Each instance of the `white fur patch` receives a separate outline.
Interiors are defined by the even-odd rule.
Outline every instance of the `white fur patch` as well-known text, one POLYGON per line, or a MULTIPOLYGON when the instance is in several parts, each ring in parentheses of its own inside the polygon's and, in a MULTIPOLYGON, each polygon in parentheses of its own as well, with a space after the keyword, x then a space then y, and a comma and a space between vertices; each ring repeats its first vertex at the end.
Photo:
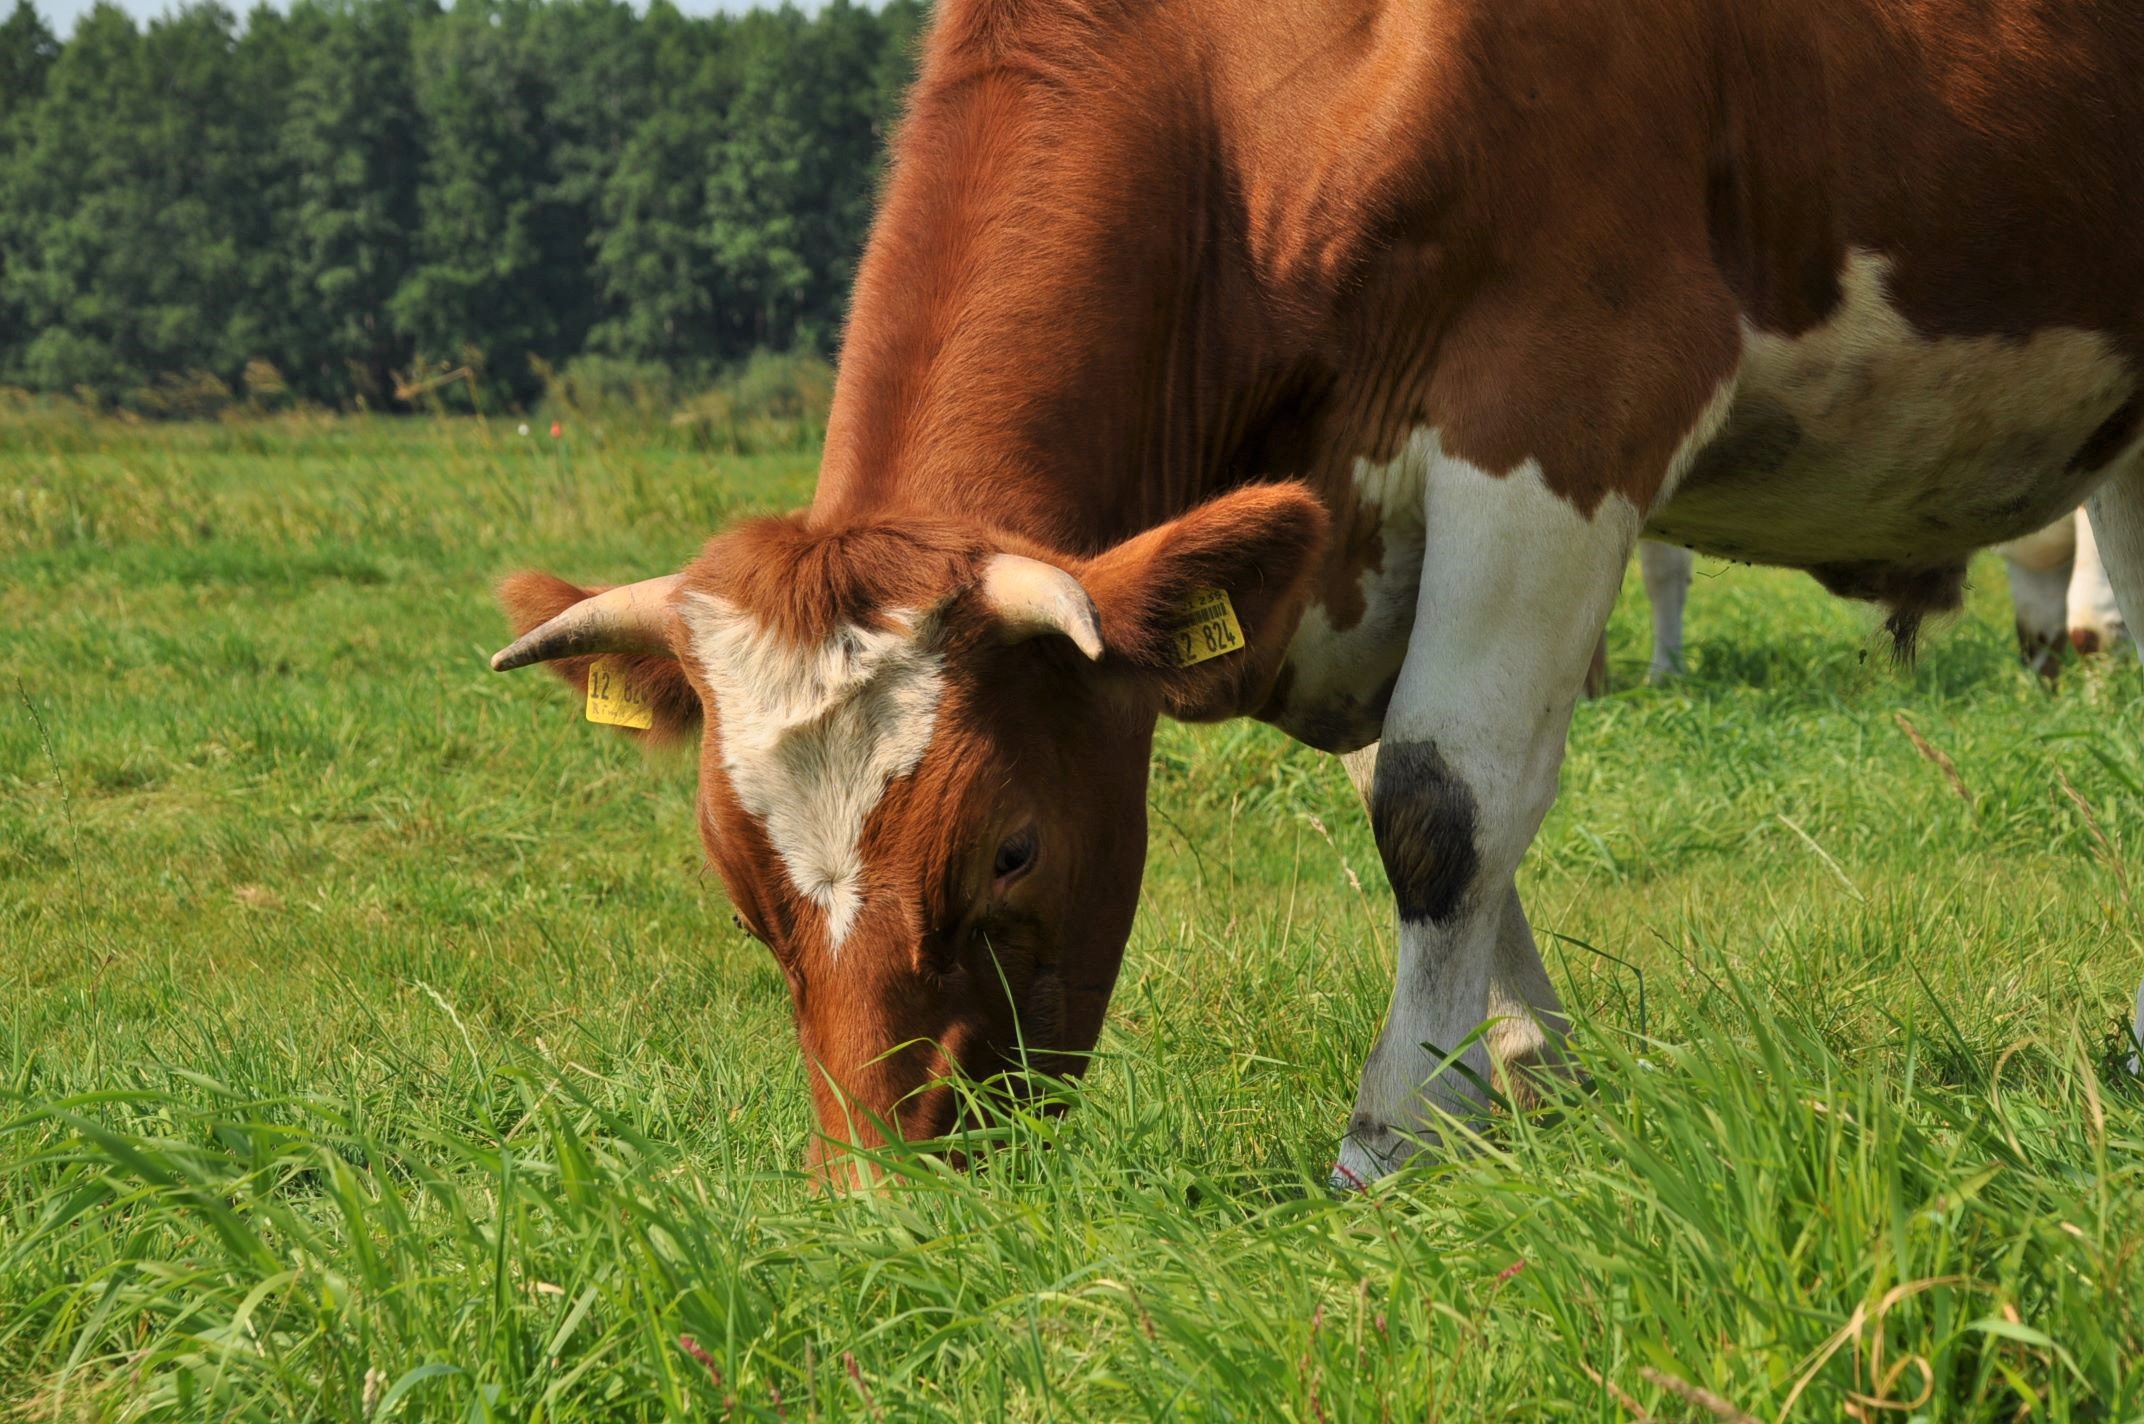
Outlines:
MULTIPOLYGON (((1308 605, 1291 639, 1284 660, 1293 677, 1276 723, 1293 736, 1330 750, 1355 750, 1381 735, 1375 712, 1379 693, 1399 671, 1416 619, 1425 548, 1435 533, 1425 528, 1425 490, 1432 471, 1448 460, 1439 430, 1420 426, 1388 462, 1357 458, 1350 481, 1357 509, 1375 514, 1382 550, 1379 568, 1362 568, 1355 582, 1364 610, 1352 626, 1339 630, 1322 602, 1308 605)), ((1699 449, 1720 428, 1732 401, 1732 380, 1716 387, 1664 473, 1663 489, 1673 489, 1699 449)), ((1532 461, 1505 477, 1583 522, 1568 503, 1547 490, 1538 464, 1532 461)), ((1671 651, 1679 667, 1679 642, 1671 651)))
MULTIPOLYGON (((1374 511, 1381 545, 1379 568, 1361 568, 1356 581, 1364 610, 1348 629, 1336 629, 1328 608, 1316 601, 1305 608, 1284 658, 1293 675, 1280 725, 1292 734, 1336 751, 1373 742, 1379 733, 1374 707, 1376 693, 1398 671, 1413 621, 1424 545, 1423 486, 1430 464, 1442 447, 1434 430, 1416 430, 1392 461, 1380 463, 1358 457, 1353 474, 1353 495, 1360 509, 1374 511)), ((1344 557, 1337 549, 1327 557, 1344 557)))
POLYGON ((862 906, 866 870, 859 841, 867 818, 891 782, 914 771, 929 746, 944 688, 933 617, 901 609, 889 614, 896 627, 883 631, 844 627, 817 647, 795 648, 727 600, 692 593, 679 605, 718 705, 721 759, 744 810, 761 820, 796 889, 826 913, 830 953, 838 953, 862 906))
MULTIPOLYGON (((1551 1011, 1553 991, 1517 943, 1527 933, 1511 879, 1554 799, 1569 720, 1592 649, 1613 604, 1644 514, 1621 494, 1610 494, 1589 516, 1552 490, 1536 460, 1497 476, 1445 451, 1438 431, 1417 436, 1425 455, 1422 500, 1425 546, 1407 651, 1384 721, 1381 757, 1400 744, 1431 744, 1443 774, 1463 784, 1471 801, 1475 880, 1455 915, 1402 920, 1398 970, 1384 1026, 1364 1068, 1335 1180, 1361 1183, 1391 1170, 1419 1138, 1434 1137, 1434 1107, 1470 1114, 1480 1106, 1472 1083, 1489 1078, 1488 1042, 1534 1052, 1547 1042, 1538 1028, 1523 1025, 1464 1044, 1493 1012, 1509 1013, 1516 1000, 1551 1011), (1424 1083, 1436 1063, 1422 1045, 1458 1054, 1461 1068, 1424 1083), (1527 992, 1495 990, 1498 972, 1527 992)), ((1722 420, 1734 390, 1731 379, 1716 390, 1662 473, 1672 485, 1722 420)))
POLYGON ((2018 340, 1996 337, 1927 337, 1890 300, 1890 258, 1856 249, 1840 273, 1841 302, 1824 322, 1793 337, 1746 325, 1733 405, 1718 436, 1719 468, 1681 487, 1652 515, 1650 533, 1733 558, 1798 566, 1857 560, 1928 565, 2024 533, 2075 506, 2097 473, 2067 468, 2077 452, 2138 387, 2138 374, 2104 335, 2072 328, 2048 328, 2018 340))

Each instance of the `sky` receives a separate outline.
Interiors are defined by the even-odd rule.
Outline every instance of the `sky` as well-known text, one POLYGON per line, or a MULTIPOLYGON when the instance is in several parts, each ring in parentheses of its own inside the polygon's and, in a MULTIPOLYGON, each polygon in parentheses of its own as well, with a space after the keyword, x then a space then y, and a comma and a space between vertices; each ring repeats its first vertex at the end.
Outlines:
MULTIPOLYGON (((76 19, 91 8, 96 0, 32 0, 33 5, 56 33, 63 37, 71 33, 76 19)), ((736 12, 756 7, 752 0, 674 0, 678 8, 688 15, 708 14, 720 11, 736 12)), ((179 0, 117 0, 120 6, 141 20, 152 18, 179 7, 179 0)), ((241 17, 254 6, 254 0, 221 0, 226 6, 241 17)), ((808 12, 816 9, 817 5, 806 0, 797 7, 808 12)), ((0 5, 0 11, 13 8, 12 0, 0 5)))

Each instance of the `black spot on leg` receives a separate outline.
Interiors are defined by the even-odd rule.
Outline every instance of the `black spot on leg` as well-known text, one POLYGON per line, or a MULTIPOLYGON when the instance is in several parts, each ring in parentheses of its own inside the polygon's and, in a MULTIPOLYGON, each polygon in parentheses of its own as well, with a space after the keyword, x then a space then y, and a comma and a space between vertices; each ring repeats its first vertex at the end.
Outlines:
POLYGON ((1371 799, 1371 815, 1375 837, 1403 921, 1448 922, 1458 914, 1478 872, 1477 804, 1471 789, 1455 774, 1432 742, 1387 742, 1380 748, 1371 799))

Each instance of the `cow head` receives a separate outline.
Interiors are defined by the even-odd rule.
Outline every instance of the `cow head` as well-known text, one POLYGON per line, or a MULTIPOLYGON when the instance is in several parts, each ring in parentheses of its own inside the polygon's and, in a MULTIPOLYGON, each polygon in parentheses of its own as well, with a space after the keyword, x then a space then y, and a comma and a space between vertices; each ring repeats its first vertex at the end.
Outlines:
POLYGON ((698 826, 742 925, 772 951, 788 982, 822 1133, 815 1162, 843 1143, 939 1137, 957 1126, 959 1098, 947 1070, 984 1081, 1023 1060, 1050 1073, 1074 1073, 1096 1041, 1133 918, 1145 857, 1145 781, 1156 716, 1225 717, 1258 704, 1293 621, 1325 518, 1301 485, 1242 488, 1092 557, 1073 557, 956 520, 887 517, 825 529, 801 517, 749 522, 715 539, 680 573, 594 594, 543 573, 514 575, 501 597, 523 636, 493 660, 500 670, 544 661, 582 688, 599 657, 647 703, 654 736, 700 733, 698 826), (1184 667, 1181 611, 1207 588, 1227 592, 1248 646, 1184 667))

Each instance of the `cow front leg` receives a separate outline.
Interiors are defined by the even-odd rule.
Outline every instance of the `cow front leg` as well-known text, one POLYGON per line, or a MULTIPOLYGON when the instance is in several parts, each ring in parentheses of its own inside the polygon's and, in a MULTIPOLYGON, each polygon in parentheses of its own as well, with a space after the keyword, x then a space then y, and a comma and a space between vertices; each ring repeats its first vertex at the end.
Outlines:
POLYGON ((1621 497, 1603 500, 1589 516, 1551 492, 1533 466, 1494 476, 1453 457, 1434 459, 1425 482, 1426 541, 1415 625, 1386 718, 1370 789, 1373 829, 1399 909, 1399 962, 1387 1019, 1367 1062, 1334 1175, 1337 1183, 1356 1186, 1391 1170, 1422 1144, 1436 1142, 1439 1112, 1473 1116, 1484 1106, 1492 1045, 1506 1058, 1543 1060, 1562 1024, 1512 888, 1514 873, 1554 798, 1565 735, 1592 648, 1607 619, 1641 519, 1621 497))
MULTIPOLYGON (((2101 565, 2119 615, 2129 629, 2144 629, 2144 446, 2138 446, 2117 461, 2108 478, 2088 500, 2086 506, 2094 542, 2093 553, 2101 565)), ((2134 1007, 2131 1033, 2144 1044, 2144 986, 2139 987, 2134 1007)), ((2138 1070, 2138 1058, 2130 1059, 2133 1072, 2138 1070)))
MULTIPOLYGON (((1563 1046, 1569 1030, 1560 1000, 1540 955, 1514 884, 1506 887, 1489 977, 1486 1039, 1502 1091, 1513 1101, 1529 1101, 1538 1096, 1537 1073, 1561 1070, 1567 1062, 1563 1046)), ((1349 776, 1366 807, 1370 804, 1375 783, 1378 743, 1342 757, 1349 776)))

